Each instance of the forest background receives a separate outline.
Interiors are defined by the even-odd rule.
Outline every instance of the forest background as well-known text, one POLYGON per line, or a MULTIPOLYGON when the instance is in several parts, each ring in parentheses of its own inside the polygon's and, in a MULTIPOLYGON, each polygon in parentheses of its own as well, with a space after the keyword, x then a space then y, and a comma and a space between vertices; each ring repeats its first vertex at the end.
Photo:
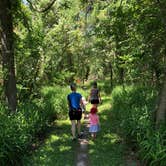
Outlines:
POLYGON ((1 139, 0 156, 2 163, 11 162, 16 162, 14 158, 23 152, 21 151, 26 151, 31 141, 39 131, 44 130, 51 119, 63 118, 63 112, 67 109, 65 105, 65 97, 68 91, 66 88, 71 82, 75 81, 79 82, 82 87, 87 82, 95 79, 103 82, 102 87, 107 94, 112 92, 113 98, 113 107, 121 111, 115 113, 115 117, 120 119, 120 126, 124 126, 126 137, 136 139, 143 157, 147 164, 159 164, 164 166, 166 157, 165 153, 166 149, 165 144, 166 95, 166 0, 76 0, 54 0, 50 1, 44 0, 37 1, 33 0, 22 1, 0 0, 0 35, 1 41, 0 46, 1 50, 0 63, 0 77, 1 119, 1 139), (16 154, 11 150, 15 148, 16 154), (123 106, 123 110, 121 109, 119 105, 123 106), (18 129, 17 133, 13 132, 18 129), (10 137, 14 133, 14 137, 10 137), (46 109, 50 111, 45 112, 46 109), (125 113, 122 111, 126 109, 125 113))

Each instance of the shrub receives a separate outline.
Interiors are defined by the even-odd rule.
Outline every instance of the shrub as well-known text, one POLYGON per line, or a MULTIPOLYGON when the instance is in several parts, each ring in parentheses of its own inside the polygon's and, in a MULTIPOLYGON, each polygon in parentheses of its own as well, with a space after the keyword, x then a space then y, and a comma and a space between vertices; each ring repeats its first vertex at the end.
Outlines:
POLYGON ((148 129, 147 130, 145 134, 144 132, 144 137, 143 137, 138 141, 139 145, 139 153, 141 157, 145 162, 147 165, 154 166, 158 165, 161 166, 165 166, 166 162, 166 146, 165 142, 166 136, 165 128, 164 126, 159 129, 161 130, 156 131, 148 129))
POLYGON ((130 142, 135 142, 138 147, 139 147, 139 151, 143 160, 149 164, 153 165, 157 164, 158 165, 164 165, 164 160, 166 157, 165 153, 166 151, 165 139, 166 137, 165 127, 163 127, 164 129, 156 131, 154 129, 152 116, 155 105, 155 101, 157 93, 155 90, 149 87, 139 87, 129 86, 124 88, 119 86, 114 89, 112 93, 112 103, 113 107, 112 110, 115 120, 116 118, 117 124, 120 129, 121 134, 123 134, 127 140, 130 140, 130 142))
POLYGON ((41 91, 43 97, 44 109, 49 114, 50 118, 51 116, 57 118, 66 118, 68 114, 68 110, 67 95, 70 91, 70 89, 69 88, 59 87, 61 86, 57 86, 55 87, 43 87, 41 91))
POLYGON ((39 133, 43 133, 49 124, 54 120, 53 116, 63 118, 67 116, 67 102, 66 98, 68 90, 61 87, 43 87, 41 94, 41 98, 35 99, 31 101, 24 103, 20 103, 18 107, 18 112, 11 114, 7 114, 6 109, 2 106, 0 106, 0 165, 20 165, 22 157, 28 152, 33 140, 39 133))

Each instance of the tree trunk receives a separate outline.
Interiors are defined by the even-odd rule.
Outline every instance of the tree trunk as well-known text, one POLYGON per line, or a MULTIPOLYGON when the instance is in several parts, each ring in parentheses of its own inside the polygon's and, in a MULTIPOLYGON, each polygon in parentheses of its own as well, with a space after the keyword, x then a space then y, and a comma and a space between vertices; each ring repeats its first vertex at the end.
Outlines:
POLYGON ((9 108, 11 111, 15 111, 16 109, 17 102, 16 95, 16 83, 15 74, 14 59, 13 40, 13 24, 11 8, 11 1, 9 0, 0 0, 0 28, 1 26, 0 33, 0 37, 2 46, 1 47, 2 58, 3 72, 4 86, 5 96, 6 96, 9 108))
POLYGON ((113 68, 111 62, 109 64, 110 77, 110 84, 112 90, 113 88, 113 68))
MULTIPOLYGON (((163 122, 165 122, 166 118, 166 71, 165 69, 164 79, 163 86, 161 90, 159 98, 159 102, 156 114, 156 127, 160 127, 158 126, 163 122)), ((165 5, 165 1, 158 1, 160 0, 157 1, 160 9, 162 21, 163 21, 163 28, 165 29, 166 26, 166 14, 165 5)), ((165 45, 166 44, 166 40, 164 40, 165 45)), ((166 34, 166 30, 165 30, 165 34, 166 34)), ((164 56, 165 58, 165 55, 164 56)))
POLYGON ((156 126, 160 126, 158 125, 162 122, 165 122, 166 116, 166 73, 165 75, 165 79, 163 85, 163 86, 160 93, 158 106, 156 114, 156 126))

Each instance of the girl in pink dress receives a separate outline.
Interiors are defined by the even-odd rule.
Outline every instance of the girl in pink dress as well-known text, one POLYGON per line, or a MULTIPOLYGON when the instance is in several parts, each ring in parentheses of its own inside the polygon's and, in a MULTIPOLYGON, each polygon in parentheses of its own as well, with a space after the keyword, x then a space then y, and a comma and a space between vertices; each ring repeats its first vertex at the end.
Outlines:
POLYGON ((92 107, 90 111, 90 113, 89 117, 90 123, 89 132, 90 132, 93 139, 95 139, 98 131, 99 131, 99 116, 97 115, 97 111, 98 111, 96 107, 92 107))

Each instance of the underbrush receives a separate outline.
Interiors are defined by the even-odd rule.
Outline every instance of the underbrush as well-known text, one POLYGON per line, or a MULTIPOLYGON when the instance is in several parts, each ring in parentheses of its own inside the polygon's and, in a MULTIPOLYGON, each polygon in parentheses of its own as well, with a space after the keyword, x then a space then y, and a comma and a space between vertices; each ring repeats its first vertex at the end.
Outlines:
POLYGON ((166 136, 165 127, 161 127, 158 131, 154 129, 154 116, 155 112, 154 112, 156 96, 157 96, 157 92, 153 89, 149 87, 137 87, 129 86, 124 88, 119 86, 114 89, 112 93, 112 113, 117 123, 117 127, 119 131, 124 137, 126 141, 131 143, 139 151, 139 155, 145 164, 153 166, 157 165, 164 166, 166 163, 166 143, 165 145, 166 140, 166 136))
POLYGON ((19 103, 18 109, 16 113, 8 113, 4 106, 0 106, 0 165, 17 165, 21 164, 24 155, 31 150, 31 145, 36 137, 39 133, 43 133, 46 129, 51 123, 53 121, 59 118, 60 119, 67 117, 67 104, 66 97, 68 90, 61 87, 43 87, 41 91, 41 97, 28 101, 28 100, 24 103, 19 103))

